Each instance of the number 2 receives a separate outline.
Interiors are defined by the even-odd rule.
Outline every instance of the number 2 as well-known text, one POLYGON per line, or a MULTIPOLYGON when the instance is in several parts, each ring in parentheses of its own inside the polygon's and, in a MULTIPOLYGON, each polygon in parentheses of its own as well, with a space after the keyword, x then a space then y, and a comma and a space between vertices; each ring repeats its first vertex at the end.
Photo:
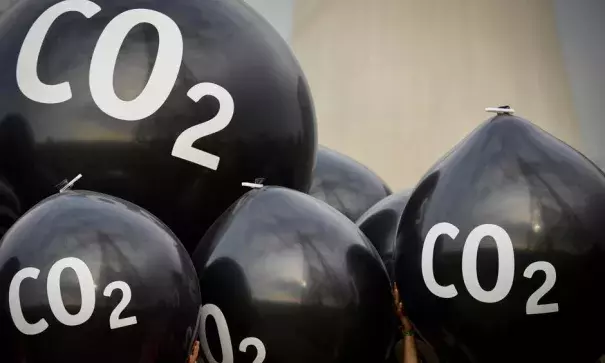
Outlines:
POLYGON ((126 307, 130 302, 132 294, 130 288, 128 284, 122 281, 114 281, 106 286, 103 293, 104 296, 109 297, 111 296, 114 290, 118 289, 122 291, 122 299, 118 305, 114 309, 110 316, 110 329, 116 329, 128 326, 137 324, 137 318, 134 316, 124 318, 120 318, 120 314, 123 312, 126 307))
MULTIPOLYGON (((209 363, 218 363, 211 352, 207 338, 206 331, 207 317, 212 316, 216 325, 222 353, 222 359, 221 363, 234 363, 234 357, 231 342, 231 338, 226 319, 219 307, 213 304, 207 304, 202 306, 201 313, 200 332, 202 349, 209 363)), ((252 363, 263 363, 266 357, 266 349, 263 343, 260 339, 253 337, 247 337, 240 342, 239 349, 242 352, 246 352, 249 346, 254 346, 257 351, 257 355, 252 363)))
POLYGON ((266 349, 263 343, 258 338, 252 337, 247 337, 240 342, 239 349, 242 352, 246 352, 249 346, 254 346, 257 350, 257 355, 252 363, 261 363, 265 360, 266 356, 266 349))
POLYGON ((217 170, 220 158, 207 152, 197 149, 192 146, 195 141, 201 138, 215 133, 222 130, 229 125, 234 114, 234 103, 233 99, 227 90, 213 83, 200 83, 190 89, 187 94, 194 102, 198 102, 203 96, 214 96, 219 102, 219 110, 215 117, 203 123, 191 127, 182 132, 175 141, 171 155, 208 168, 213 170, 217 170))
POLYGON ((553 265, 545 261, 540 261, 530 264, 525 270, 523 276, 530 279, 536 271, 540 270, 544 271, 546 276, 545 281, 542 286, 535 291, 529 298, 526 304, 526 314, 529 315, 541 314, 558 312, 559 308, 558 303, 555 303, 539 305, 539 300, 549 291, 554 287, 556 280, 556 271, 553 265))

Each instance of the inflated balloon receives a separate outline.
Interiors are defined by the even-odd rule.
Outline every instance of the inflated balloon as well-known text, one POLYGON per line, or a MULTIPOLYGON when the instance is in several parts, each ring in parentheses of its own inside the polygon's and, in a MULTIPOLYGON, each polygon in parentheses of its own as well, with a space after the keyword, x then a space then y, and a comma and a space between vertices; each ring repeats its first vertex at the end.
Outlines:
POLYGON ((603 226, 605 211, 605 175, 580 153, 523 119, 501 113, 479 127, 426 175, 410 197, 401 220, 396 247, 396 279, 407 310, 414 323, 446 362, 595 362, 605 351, 605 237, 603 226))
POLYGON ((314 110, 306 80, 289 47, 268 23, 240 0, 186 0, 22 0, 0 22, 0 95, 0 171, 14 186, 26 209, 57 191, 54 186, 79 174, 85 175, 77 186, 123 198, 151 211, 166 223, 191 252, 211 223, 230 205, 248 190, 241 183, 262 179, 265 184, 281 185, 306 192, 310 185, 316 145, 314 110))
POLYGON ((197 276, 187 252, 169 229, 148 212, 128 202, 102 194, 87 192, 65 192, 45 200, 26 213, 5 235, 0 246, 0 348, 3 363, 93 362, 98 363, 158 363, 185 362, 193 342, 201 301, 197 276))
POLYGON ((318 148, 316 164, 313 173, 313 180, 309 194, 325 202, 338 210, 354 222, 372 206, 382 199, 391 194, 391 191, 381 178, 363 165, 345 155, 324 147, 318 148))
POLYGON ((394 329, 393 306, 388 277, 378 255, 354 224, 329 206, 307 195, 283 188, 269 187, 249 192, 228 210, 209 230, 193 255, 193 260, 199 276, 204 302, 201 325, 202 347, 207 362, 219 361, 240 363, 249 362, 282 363, 383 362, 392 343, 394 329), (208 323, 210 315, 219 329, 208 323))
POLYGON ((375 247, 384 263, 388 273, 392 278, 394 261, 394 251, 397 231, 402 214, 410 195, 411 190, 407 190, 388 196, 374 205, 358 219, 356 223, 360 230, 365 234, 375 247))

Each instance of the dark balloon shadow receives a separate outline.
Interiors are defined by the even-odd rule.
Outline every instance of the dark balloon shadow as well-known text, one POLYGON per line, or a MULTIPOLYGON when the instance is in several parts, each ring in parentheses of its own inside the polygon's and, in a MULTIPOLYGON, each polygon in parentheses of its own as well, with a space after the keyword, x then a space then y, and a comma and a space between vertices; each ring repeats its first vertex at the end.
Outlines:
POLYGON ((346 343, 342 345, 343 351, 339 352, 343 362, 355 361, 366 362, 374 361, 376 357, 382 357, 382 361, 387 360, 395 343, 395 335, 397 324, 389 279, 382 263, 373 251, 358 245, 353 245, 348 250, 346 254, 347 269, 354 282, 357 299, 356 303, 358 312, 350 324, 354 324, 358 327, 348 331, 353 333, 345 336, 346 343))
MULTIPOLYGON (((250 286, 242 269, 236 262, 229 258, 219 258, 211 263, 199 273, 203 304, 215 304, 224 314, 234 347, 238 346, 241 340, 252 335, 256 322, 261 327, 260 319, 255 307, 250 286)), ((208 320, 205 332, 210 349, 214 357, 221 357, 221 344, 215 324, 208 320)), ((233 350, 235 361, 252 361, 256 355, 255 349, 250 349, 245 353, 235 349, 233 350)))
POLYGON ((316 164, 313 173, 313 181, 309 194, 325 202, 339 211, 351 220, 355 221, 374 204, 391 194, 391 191, 383 180, 365 166, 354 160, 333 150, 322 146, 318 149, 316 164))
POLYGON ((18 337, 19 333, 14 326, 8 304, 8 293, 10 284, 14 276, 22 267, 20 261, 15 257, 10 257, 4 264, 0 272, 0 347, 0 352, 2 352, 2 361, 13 362, 17 362, 19 357, 21 357, 26 348, 18 337))
POLYGON ((16 195, 19 195, 24 209, 28 209, 45 197, 52 194, 41 186, 40 182, 43 178, 36 166, 34 151, 34 134, 28 122, 21 115, 9 114, 0 121, 0 173, 6 180, 10 184, 14 186, 16 195))

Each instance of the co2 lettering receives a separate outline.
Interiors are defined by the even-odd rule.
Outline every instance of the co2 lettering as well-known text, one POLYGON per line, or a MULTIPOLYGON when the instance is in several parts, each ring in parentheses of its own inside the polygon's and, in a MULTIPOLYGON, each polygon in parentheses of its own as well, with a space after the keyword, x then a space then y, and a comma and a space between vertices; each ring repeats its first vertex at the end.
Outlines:
MULTIPOLYGON (((472 297, 483 303, 496 303, 506 298, 513 287, 515 267, 515 259, 512 241, 506 231, 497 225, 485 224, 472 229, 465 242, 462 254, 462 272, 464 284, 472 297), (496 243, 498 254, 498 275, 496 283, 492 290, 484 290, 479 283, 477 272, 477 256, 480 243, 486 237, 491 237, 496 243)), ((442 285, 437 282, 434 275, 433 262, 435 245, 439 237, 445 235, 453 239, 457 238, 459 231, 457 227, 449 223, 438 223, 431 228, 426 235, 421 256, 421 266, 422 274, 425 284, 431 293, 442 298, 455 298, 458 294, 457 288, 453 285, 442 285)), ((526 305, 526 314, 531 315, 559 312, 558 303, 544 304, 539 304, 539 300, 556 284, 556 271, 553 265, 545 261, 539 261, 531 264, 525 269, 523 276, 531 279, 536 271, 544 271, 546 275, 545 283, 528 298, 526 305)))
MULTIPOLYGON (((102 32, 92 54, 89 72, 89 86, 93 100, 99 109, 110 116, 123 121, 139 121, 156 113, 167 100, 176 83, 183 57, 183 38, 178 25, 169 17, 157 11, 146 9, 132 9, 124 12, 113 18, 102 32), (120 49, 126 37, 135 26, 143 23, 153 25, 159 33, 159 44, 155 63, 145 87, 135 99, 127 101, 122 100, 116 95, 113 83, 115 68, 120 49)), ((72 99, 72 90, 68 81, 57 84, 46 84, 40 80, 37 71, 40 53, 44 41, 54 22, 63 15, 70 12, 77 12, 89 19, 102 10, 100 6, 89 0, 65 0, 50 7, 36 19, 25 37, 18 58, 16 70, 17 84, 23 95, 35 102, 46 104, 59 104, 72 99)), ((184 131, 177 137, 171 153, 175 157, 215 170, 218 169, 220 158, 209 153, 193 148, 193 143, 201 138, 223 130, 231 122, 234 112, 234 102, 229 92, 223 88, 213 83, 201 83, 193 86, 186 95, 195 102, 206 96, 213 96, 219 101, 220 107, 218 114, 212 119, 194 126, 184 131)))
MULTIPOLYGON (((96 301, 95 292, 95 285, 91 271, 83 261, 74 257, 68 257, 55 262, 51 267, 48 273, 46 291, 50 309, 57 320, 67 326, 78 326, 88 321, 94 313, 96 301), (70 314, 65 307, 61 292, 60 280, 62 272, 68 268, 75 272, 79 285, 81 296, 81 304, 79 312, 75 314, 70 314)), ((21 302, 20 290, 23 283, 28 279, 38 279, 41 270, 33 267, 27 267, 17 272, 10 283, 8 297, 10 314, 16 328, 25 335, 36 335, 45 331, 50 326, 45 319, 41 319, 34 323, 28 322, 23 313, 21 302)), ((129 285, 122 281, 115 281, 106 286, 104 296, 109 297, 114 290, 118 289, 122 291, 122 299, 110 315, 110 329, 116 329, 137 324, 137 320, 135 316, 123 318, 119 317, 131 300, 131 290, 129 285)))

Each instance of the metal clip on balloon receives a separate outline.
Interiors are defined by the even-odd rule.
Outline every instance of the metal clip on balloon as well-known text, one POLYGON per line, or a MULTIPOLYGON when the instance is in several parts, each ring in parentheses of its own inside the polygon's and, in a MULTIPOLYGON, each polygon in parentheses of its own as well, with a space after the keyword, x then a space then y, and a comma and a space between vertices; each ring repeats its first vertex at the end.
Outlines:
POLYGON ((82 178, 82 174, 78 174, 77 176, 70 181, 68 182, 60 188, 59 192, 62 193, 70 189, 78 180, 82 178))
POLYGON ((242 182, 241 186, 242 185, 244 187, 248 187, 254 189, 260 189, 264 187, 261 180, 260 184, 258 180, 254 180, 256 181, 254 183, 248 182, 242 182))
POLYGON ((506 105, 506 106, 493 107, 489 107, 485 108, 485 112, 497 113, 498 115, 502 115, 506 114, 507 115, 511 115, 515 113, 515 110, 506 105))

